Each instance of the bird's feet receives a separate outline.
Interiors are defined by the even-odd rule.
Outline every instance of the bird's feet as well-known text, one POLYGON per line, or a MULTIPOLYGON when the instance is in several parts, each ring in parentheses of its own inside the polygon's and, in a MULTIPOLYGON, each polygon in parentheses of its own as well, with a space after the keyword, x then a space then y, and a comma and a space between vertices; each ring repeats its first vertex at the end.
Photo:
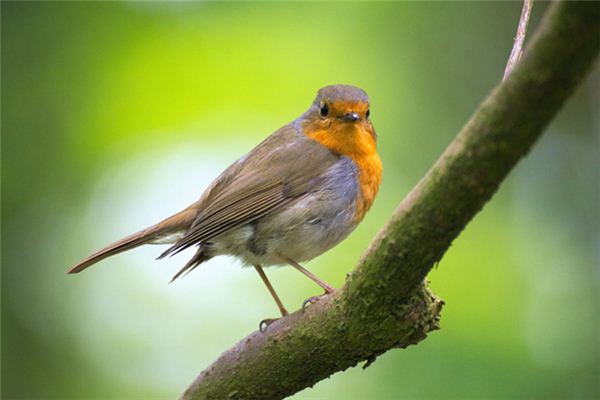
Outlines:
MULTIPOLYGON (((325 291, 322 295, 310 297, 303 302, 301 308, 302 313, 309 304, 313 304, 317 302, 322 298, 334 292, 335 290, 334 288, 328 285, 324 284, 323 287, 325 291)), ((259 330, 261 333, 265 333, 269 326, 276 321, 288 315, 288 313, 283 306, 280 306, 280 310, 282 313, 282 317, 278 318, 270 318, 260 321, 259 326, 259 330)))
POLYGON ((322 298, 334 292, 333 288, 328 286, 325 290, 326 291, 322 295, 309 297, 309 298, 305 300, 302 304, 301 310, 304 311, 306 307, 310 304, 313 304, 317 302, 322 298))
POLYGON ((274 322, 278 320, 283 317, 279 317, 281 318, 273 318, 263 319, 259 324, 259 330, 261 333, 265 333, 268 327, 269 326, 274 322))
POLYGON ((259 322, 259 332, 264 333, 271 324, 276 321, 288 315, 289 315, 288 311, 284 308, 282 304, 278 303, 282 316, 283 317, 275 318, 271 318, 265 319, 259 322))

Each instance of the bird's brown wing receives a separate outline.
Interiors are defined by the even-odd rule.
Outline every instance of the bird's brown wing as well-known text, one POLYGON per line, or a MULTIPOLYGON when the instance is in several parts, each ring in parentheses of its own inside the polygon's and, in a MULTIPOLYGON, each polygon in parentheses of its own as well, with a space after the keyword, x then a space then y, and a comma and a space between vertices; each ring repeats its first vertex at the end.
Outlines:
POLYGON ((287 204, 317 185, 326 170, 339 160, 339 156, 333 153, 325 147, 296 130, 290 123, 265 140, 244 157, 225 170, 207 190, 200 200, 190 207, 197 208, 198 214, 194 222, 183 237, 163 253, 161 257, 176 253, 191 246, 205 242, 232 229, 254 221, 287 204))

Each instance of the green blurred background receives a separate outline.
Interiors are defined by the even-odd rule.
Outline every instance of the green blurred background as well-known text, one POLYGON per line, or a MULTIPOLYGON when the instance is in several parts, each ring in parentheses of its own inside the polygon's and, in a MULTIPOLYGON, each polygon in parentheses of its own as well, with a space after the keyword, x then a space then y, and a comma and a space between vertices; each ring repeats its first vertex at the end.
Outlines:
MULTIPOLYGON (((216 258, 172 285, 167 283, 190 253, 159 262, 153 260, 163 247, 146 247, 112 258, 78 276, 65 276, 65 269, 97 248, 165 217, 195 200, 214 177, 231 162, 308 107, 319 87, 334 83, 350 83, 364 88, 372 98, 372 115, 385 168, 381 194, 363 224, 342 245, 306 265, 325 280, 339 287, 377 230, 434 161, 502 75, 521 8, 521 3, 220 3, 75 2, 53 3, 2 3, 2 399, 168 399, 177 397, 199 372, 227 348, 257 327, 257 322, 278 312, 257 274, 229 258, 216 258)), ((600 75, 597 67, 549 128, 527 159, 511 174, 493 200, 465 230, 430 276, 433 290, 445 300, 441 329, 416 347, 388 352, 364 372, 360 367, 340 373, 293 397, 297 399, 588 399, 600 396, 599 382, 600 206, 600 75)), ((290 310, 320 290, 293 270, 282 268, 267 271, 290 310)), ((547 5, 535 4, 532 24, 534 28, 547 5)))

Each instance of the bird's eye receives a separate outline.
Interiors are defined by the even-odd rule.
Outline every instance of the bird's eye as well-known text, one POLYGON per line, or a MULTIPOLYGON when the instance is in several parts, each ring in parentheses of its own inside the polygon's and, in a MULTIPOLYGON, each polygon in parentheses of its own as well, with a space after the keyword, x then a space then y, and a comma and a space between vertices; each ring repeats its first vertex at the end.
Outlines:
POLYGON ((369 118, 370 116, 370 109, 368 109, 366 113, 366 118, 369 118))
POLYGON ((327 105, 328 104, 322 104, 320 108, 320 114, 322 117, 326 117, 329 113, 329 109, 327 105))

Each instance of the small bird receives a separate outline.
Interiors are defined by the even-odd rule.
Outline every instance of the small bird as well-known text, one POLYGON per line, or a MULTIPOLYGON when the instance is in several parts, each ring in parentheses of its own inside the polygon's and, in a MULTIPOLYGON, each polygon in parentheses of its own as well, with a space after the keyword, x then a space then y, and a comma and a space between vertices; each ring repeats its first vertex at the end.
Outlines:
MULTIPOLYGON (((319 285, 328 294, 335 290, 299 264, 317 257, 346 238, 363 218, 371 206, 378 191, 382 173, 382 164, 376 149, 376 134, 370 119, 370 104, 368 96, 362 89, 348 85, 332 85, 320 89, 310 108, 297 119, 274 132, 261 143, 222 172, 197 201, 181 211, 152 226, 126 237, 99 250, 72 267, 67 273, 77 273, 108 257, 145 244, 173 244, 157 258, 173 255, 192 246, 197 248, 195 254, 175 275, 172 280, 192 270, 200 264, 218 255, 230 255, 238 257, 245 265, 254 267, 284 316, 288 313, 263 270, 264 266, 289 264, 319 285)), ((303 305, 317 301, 321 296, 308 298, 303 305)), ((265 325, 274 320, 264 320, 265 325)))

